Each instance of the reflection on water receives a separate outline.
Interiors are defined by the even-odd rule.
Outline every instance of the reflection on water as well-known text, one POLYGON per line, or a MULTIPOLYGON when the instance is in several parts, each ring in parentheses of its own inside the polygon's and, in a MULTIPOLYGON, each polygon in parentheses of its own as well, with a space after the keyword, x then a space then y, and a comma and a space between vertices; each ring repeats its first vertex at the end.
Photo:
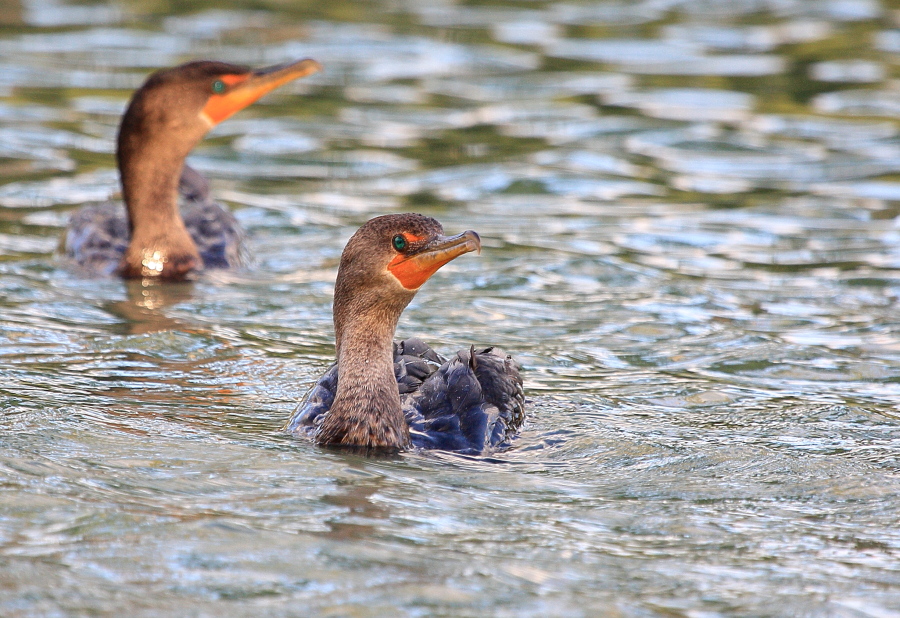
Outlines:
POLYGON ((897 520, 900 377, 900 206, 897 67, 900 56, 900 16, 888 0, 688 0, 625 2, 332 2, 313 5, 199 2, 164 14, 144 2, 25 0, 0 7, 0 414, 0 615, 270 615, 775 615, 888 616, 900 611, 897 520), (407 209, 438 217, 450 233, 472 228, 483 236, 483 255, 451 263, 424 287, 401 321, 400 335, 419 335, 446 353, 472 341, 513 350, 524 365, 530 420, 513 450, 482 459, 429 452, 372 460, 287 437, 279 429, 309 385, 333 360, 330 296, 341 249, 352 232, 370 216, 407 209), (118 195, 112 152, 117 123, 129 95, 150 70, 200 56, 259 66, 308 55, 322 61, 326 71, 288 86, 216 128, 189 158, 247 229, 254 262, 248 269, 177 285, 81 279, 56 253, 60 235, 73 208, 118 195))
POLYGON ((191 330, 191 326, 183 321, 166 316, 165 309, 180 303, 189 303, 193 297, 193 282, 166 284, 147 279, 127 281, 122 283, 126 290, 127 300, 114 300, 104 304, 103 307, 107 312, 121 320, 123 325, 130 333, 141 334, 174 330, 191 330))

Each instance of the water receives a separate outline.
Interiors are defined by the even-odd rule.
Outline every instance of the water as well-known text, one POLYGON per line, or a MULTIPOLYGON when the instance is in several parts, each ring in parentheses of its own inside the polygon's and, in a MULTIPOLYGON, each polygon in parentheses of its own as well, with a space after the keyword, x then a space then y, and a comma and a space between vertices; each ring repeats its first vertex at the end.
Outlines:
POLYGON ((897 72, 900 50, 898 6, 886 0, 779 0, 600 2, 330 2, 306 8, 288 3, 197 2, 177 14, 154 13, 156 4, 30 0, 0 8, 0 613, 5 616, 308 615, 363 616, 900 616, 900 317, 900 144, 897 72), (339 253, 352 232, 373 215, 410 209, 436 216, 450 233, 476 229, 485 249, 447 265, 423 288, 400 322, 401 336, 419 335, 443 352, 491 342, 515 354, 524 365, 529 419, 513 450, 481 458, 418 452, 374 460, 323 449, 280 432, 293 407, 333 358, 330 301, 339 253), (161 285, 79 279, 55 253, 69 211, 117 191, 112 152, 116 122, 131 91, 151 69, 202 56, 259 65, 305 56, 322 61, 325 72, 291 85, 219 126, 190 157, 248 231, 255 264, 245 272, 208 274, 194 284, 161 285))

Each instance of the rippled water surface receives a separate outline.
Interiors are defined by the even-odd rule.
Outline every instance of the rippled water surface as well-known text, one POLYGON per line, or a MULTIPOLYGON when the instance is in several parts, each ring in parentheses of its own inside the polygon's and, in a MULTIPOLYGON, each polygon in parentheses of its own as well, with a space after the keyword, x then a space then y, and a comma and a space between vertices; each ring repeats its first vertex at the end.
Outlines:
POLYGON ((649 0, 635 2, 392 0, 309 2, 79 2, 24 0, 0 6, 0 615, 119 615, 550 616, 900 616, 900 226, 900 2, 884 0, 649 0), (330 305, 339 252, 355 228, 376 214, 412 210, 438 217, 448 232, 476 229, 485 251, 453 261, 426 285, 401 319, 400 335, 419 335, 443 352, 491 342, 517 355, 525 368, 529 420, 513 449, 482 458, 415 452, 381 460, 326 450, 280 432, 296 403, 333 358, 330 305), (218 127, 189 157, 246 228, 255 262, 243 272, 209 274, 192 284, 166 285, 83 280, 55 252, 70 211, 117 192, 112 140, 127 97, 152 69, 200 57, 260 65, 307 56, 320 60, 326 71, 281 90, 218 127))

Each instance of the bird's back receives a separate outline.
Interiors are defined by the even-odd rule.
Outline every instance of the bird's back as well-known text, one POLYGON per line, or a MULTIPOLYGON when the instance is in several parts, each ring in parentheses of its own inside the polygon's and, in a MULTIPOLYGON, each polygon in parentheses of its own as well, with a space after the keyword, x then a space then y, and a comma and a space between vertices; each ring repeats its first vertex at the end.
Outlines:
MULTIPOLYGON (((394 344, 394 367, 404 415, 409 425, 412 444, 416 447, 478 454, 489 448, 501 448, 508 444, 524 421, 524 392, 518 364, 511 357, 491 348, 462 350, 449 360, 445 360, 420 339, 412 338, 394 344)), ((338 384, 337 365, 333 365, 319 380, 285 427, 290 432, 313 432, 333 404, 338 384)))
POLYGON ((101 204, 86 206, 76 211, 70 218, 65 238, 65 255, 74 261, 77 266, 91 274, 100 275, 111 275, 116 271, 129 243, 130 233, 127 219, 123 205, 119 203, 110 202, 101 204))
MULTIPOLYGON (((219 204, 211 200, 207 182, 199 173, 185 165, 179 184, 179 200, 181 216, 190 235, 197 247, 205 268, 233 268, 245 263, 245 252, 242 232, 235 217, 219 204)), ((71 216, 65 238, 65 254, 82 269, 93 275, 111 275, 115 273, 130 241, 130 230, 124 205, 118 201, 82 207, 71 216)))

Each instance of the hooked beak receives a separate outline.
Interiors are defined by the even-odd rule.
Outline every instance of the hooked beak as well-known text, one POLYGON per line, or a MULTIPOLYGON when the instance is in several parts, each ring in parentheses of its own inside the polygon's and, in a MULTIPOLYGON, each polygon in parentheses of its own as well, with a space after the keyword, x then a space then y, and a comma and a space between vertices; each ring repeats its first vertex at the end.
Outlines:
POLYGON ((463 254, 474 251, 480 253, 481 243, 479 235, 470 229, 460 234, 453 236, 438 236, 415 253, 410 255, 400 254, 389 263, 388 269, 406 289, 416 290, 441 267, 450 261, 463 254))
POLYGON ((295 79, 309 75, 321 70, 321 66, 316 60, 304 59, 299 61, 281 64, 256 70, 242 75, 225 75, 220 79, 230 88, 221 94, 212 94, 200 114, 212 127, 253 103, 269 92, 295 79))

